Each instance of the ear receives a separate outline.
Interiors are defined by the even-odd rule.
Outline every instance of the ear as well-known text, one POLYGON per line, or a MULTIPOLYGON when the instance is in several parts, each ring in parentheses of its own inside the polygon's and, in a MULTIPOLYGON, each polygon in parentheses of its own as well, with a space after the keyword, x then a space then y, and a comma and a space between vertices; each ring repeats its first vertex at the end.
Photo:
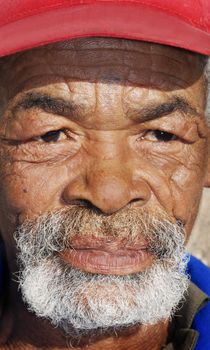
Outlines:
POLYGON ((208 157, 207 170, 204 183, 204 187, 210 188, 210 129, 209 127, 208 138, 208 157))

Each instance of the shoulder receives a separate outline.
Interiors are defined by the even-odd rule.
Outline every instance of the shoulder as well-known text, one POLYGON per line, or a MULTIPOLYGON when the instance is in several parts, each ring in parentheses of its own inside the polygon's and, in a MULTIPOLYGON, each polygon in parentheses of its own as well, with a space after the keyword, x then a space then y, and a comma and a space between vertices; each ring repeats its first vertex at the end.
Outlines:
POLYGON ((190 256, 190 261, 189 259, 188 267, 187 271, 190 276, 193 283, 198 287, 205 293, 209 296, 210 296, 210 268, 194 256, 190 256))
MULTIPOLYGON (((199 335, 198 341, 195 350, 205 350, 210 349, 210 331, 209 333, 210 327, 210 303, 207 298, 207 302, 201 307, 193 321, 192 328, 198 331, 199 335)), ((209 296, 210 296, 210 268, 203 263, 198 259, 191 255, 188 265, 188 271, 187 271, 190 276, 192 281, 198 288, 209 296)))

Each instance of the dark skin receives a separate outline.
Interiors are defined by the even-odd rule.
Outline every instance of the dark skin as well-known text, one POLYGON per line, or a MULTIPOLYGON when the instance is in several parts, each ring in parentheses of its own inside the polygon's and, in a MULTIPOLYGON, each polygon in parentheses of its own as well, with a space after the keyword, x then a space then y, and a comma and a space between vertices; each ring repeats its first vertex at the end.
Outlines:
MULTIPOLYGON (((197 55, 173 48, 164 46, 118 39, 81 39, 72 41, 69 45, 56 44, 27 52, 9 58, 4 61, 4 74, 1 83, 2 104, 1 108, 0 137, 1 166, 0 171, 0 228, 6 249, 10 272, 18 271, 15 260, 16 252, 13 234, 17 224, 41 214, 74 205, 75 201, 84 201, 97 208, 103 213, 109 215, 129 206, 149 209, 162 208, 174 221, 181 220, 185 226, 187 242, 195 219, 203 187, 210 184, 209 165, 209 131, 204 116, 206 89, 200 59, 197 55)), ((67 340, 61 330, 53 328, 46 320, 41 320, 27 311, 22 301, 15 282, 10 282, 10 303, 12 312, 5 315, 1 324, 2 349, 35 349, 39 348, 64 349, 71 347, 71 339, 67 340)), ((169 335, 169 320, 150 326, 139 326, 119 332, 116 336, 111 333, 101 338, 85 339, 75 349, 83 349, 87 345, 90 350, 106 349, 119 350, 127 349, 158 350, 166 343, 169 335)), ((140 266, 138 270, 143 270, 148 266, 140 266)), ((126 268, 121 274, 126 274, 126 268)))

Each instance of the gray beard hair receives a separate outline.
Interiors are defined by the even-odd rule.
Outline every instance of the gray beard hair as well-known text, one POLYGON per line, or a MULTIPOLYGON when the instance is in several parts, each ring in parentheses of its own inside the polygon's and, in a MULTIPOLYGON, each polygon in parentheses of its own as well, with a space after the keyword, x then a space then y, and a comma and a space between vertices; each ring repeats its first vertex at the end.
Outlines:
POLYGON ((61 327, 69 335, 76 331, 81 334, 91 330, 117 328, 139 324, 154 324, 173 316, 189 285, 189 279, 185 272, 187 263, 187 257, 184 247, 184 232, 181 223, 172 224, 161 211, 155 216, 145 211, 132 209, 132 210, 108 216, 104 216, 93 210, 76 206, 78 207, 41 216, 31 221, 27 220, 16 229, 15 238, 19 251, 18 255, 19 271, 19 284, 24 302, 28 305, 28 309, 40 317, 49 319, 53 325, 61 327), (87 273, 66 264, 60 259, 57 253, 71 246, 71 239, 77 235, 87 235, 87 232, 94 232, 95 237, 111 237, 115 239, 126 238, 134 243, 140 235, 147 239, 151 250, 155 256, 155 261, 151 267, 142 272, 124 276, 107 275, 87 273))

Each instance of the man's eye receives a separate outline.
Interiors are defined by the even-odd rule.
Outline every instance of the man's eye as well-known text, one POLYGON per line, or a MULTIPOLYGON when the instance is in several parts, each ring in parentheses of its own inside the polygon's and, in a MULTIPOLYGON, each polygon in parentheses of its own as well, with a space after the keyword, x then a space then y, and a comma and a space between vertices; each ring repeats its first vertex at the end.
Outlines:
POLYGON ((154 141, 167 142, 175 140, 179 139, 178 138, 177 136, 171 133, 165 132, 166 131, 154 130, 149 130, 142 138, 142 139, 154 141))
POLYGON ((62 130, 54 130, 56 131, 51 131, 44 134, 40 136, 34 137, 33 140, 47 142, 45 143, 56 142, 66 139, 67 137, 64 131, 62 130))

